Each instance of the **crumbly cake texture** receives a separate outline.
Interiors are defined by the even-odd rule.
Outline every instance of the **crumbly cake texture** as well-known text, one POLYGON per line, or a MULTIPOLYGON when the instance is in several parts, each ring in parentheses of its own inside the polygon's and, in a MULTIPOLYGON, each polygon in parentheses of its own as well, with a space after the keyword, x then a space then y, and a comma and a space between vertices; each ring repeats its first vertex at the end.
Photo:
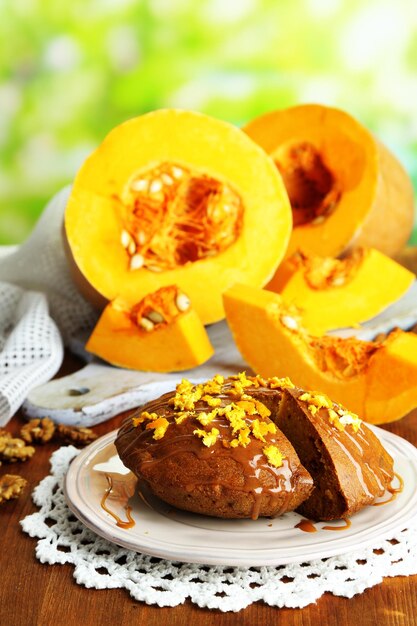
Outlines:
POLYGON ((274 516, 300 507, 299 511, 315 519, 334 519, 351 514, 383 493, 393 476, 392 461, 377 439, 359 418, 322 394, 297 389, 288 378, 266 378, 241 374, 227 378, 217 375, 207 382, 195 385, 184 379, 175 390, 143 406, 125 421, 116 440, 116 446, 123 463, 145 481, 161 499, 179 508, 209 515, 228 518, 274 516), (357 480, 348 480, 353 472, 357 480), (361 462, 366 465, 366 472, 362 471, 361 462))

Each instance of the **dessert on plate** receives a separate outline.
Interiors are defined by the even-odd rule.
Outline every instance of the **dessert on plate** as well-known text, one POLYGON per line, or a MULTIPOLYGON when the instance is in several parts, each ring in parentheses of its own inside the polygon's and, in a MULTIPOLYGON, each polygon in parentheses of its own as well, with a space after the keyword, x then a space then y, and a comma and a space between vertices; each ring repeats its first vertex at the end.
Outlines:
POLYGON ((242 373, 228 378, 218 375, 204 383, 194 384, 185 379, 172 391, 136 410, 122 425, 115 442, 121 460, 131 471, 148 484, 153 493, 167 503, 184 510, 222 518, 251 518, 276 516, 295 509, 312 519, 329 520, 349 516, 382 495, 393 479, 393 461, 372 431, 357 417, 322 394, 303 391, 295 387, 288 378, 264 378, 242 373))

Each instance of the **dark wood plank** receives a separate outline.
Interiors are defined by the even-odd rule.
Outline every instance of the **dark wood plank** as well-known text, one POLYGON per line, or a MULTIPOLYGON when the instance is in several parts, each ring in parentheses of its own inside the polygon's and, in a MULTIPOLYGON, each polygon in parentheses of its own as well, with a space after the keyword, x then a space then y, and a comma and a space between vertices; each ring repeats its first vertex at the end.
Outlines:
MULTIPOLYGON (((0 507, 0 626, 56 626, 74 624, 109 626, 133 623, 137 626, 187 626, 191 624, 229 626, 239 623, 243 626, 284 623, 289 626, 318 626, 316 624, 346 626, 357 624, 363 626, 415 626, 417 622, 417 576, 387 579, 381 584, 349 600, 326 594, 318 602, 303 609, 278 609, 259 602, 236 614, 197 608, 189 602, 174 608, 161 608, 134 601, 125 590, 92 590, 79 586, 73 580, 73 566, 41 564, 35 557, 36 540, 21 532, 19 520, 36 510, 30 496, 33 489, 43 477, 49 473, 49 458, 56 445, 38 446, 35 456, 28 463, 0 466, 0 473, 19 473, 29 481, 28 489, 20 499, 0 507)), ((402 420, 384 427, 400 435, 417 445, 417 410, 402 420)), ((95 428, 100 435, 117 427, 122 418, 115 418, 95 428)), ((73 357, 68 356, 61 374, 73 371, 79 367, 79 362, 73 357)), ((24 421, 21 416, 16 415, 8 428, 17 434, 24 421)))

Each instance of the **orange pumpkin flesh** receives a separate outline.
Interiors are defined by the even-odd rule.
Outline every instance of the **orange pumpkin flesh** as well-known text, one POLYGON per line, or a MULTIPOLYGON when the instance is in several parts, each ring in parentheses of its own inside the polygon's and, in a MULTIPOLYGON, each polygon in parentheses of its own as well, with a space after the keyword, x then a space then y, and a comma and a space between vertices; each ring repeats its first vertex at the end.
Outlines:
POLYGON ((163 287, 155 293, 147 296, 132 308, 119 300, 109 303, 103 312, 86 345, 86 349, 110 363, 126 368, 158 372, 169 372, 190 369, 208 360, 214 352, 203 325, 195 311, 191 309, 188 298, 175 286, 163 287))
POLYGON ((322 334, 333 329, 354 326, 375 316, 404 295, 415 279, 415 275, 388 257, 374 249, 356 248, 342 259, 304 255, 299 253, 288 259, 282 264, 267 287, 271 291, 280 292, 285 302, 294 304, 303 311, 303 324, 314 334, 322 334))
POLYGON ((382 343, 362 341, 354 338, 344 339, 326 336, 314 337, 304 329, 297 308, 286 305, 280 295, 268 291, 241 285, 236 285, 223 294, 227 319, 237 345, 243 357, 254 370, 264 376, 287 376, 297 385, 303 388, 321 390, 371 423, 382 423, 398 420, 417 405, 417 335, 397 330, 391 333, 382 343))
POLYGON ((220 293, 237 280, 259 286, 269 281, 285 252, 291 232, 291 211, 285 188, 278 172, 263 150, 238 129, 228 124, 197 113, 172 110, 160 110, 131 120, 115 128, 84 164, 76 177, 65 215, 65 229, 72 259, 89 286, 84 292, 96 293, 107 300, 121 299, 130 305, 160 287, 175 284, 190 296, 196 311, 204 323, 214 322, 225 317, 220 293))
POLYGON ((266 114, 252 121, 244 128, 245 132, 270 154, 283 177, 292 204, 294 227, 287 253, 290 257, 298 248, 306 252, 326 256, 337 256, 353 245, 375 248, 392 257, 401 250, 410 235, 414 219, 413 191, 410 179, 398 160, 362 126, 348 114, 336 109, 319 105, 303 105, 266 114))

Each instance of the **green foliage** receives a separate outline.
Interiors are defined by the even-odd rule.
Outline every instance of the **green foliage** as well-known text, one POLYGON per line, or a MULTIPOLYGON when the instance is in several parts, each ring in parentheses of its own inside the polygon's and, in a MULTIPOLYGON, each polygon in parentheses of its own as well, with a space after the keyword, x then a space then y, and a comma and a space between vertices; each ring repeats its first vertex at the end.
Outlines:
POLYGON ((317 101, 347 109, 376 133, 401 157, 417 183, 416 115, 417 15, 415 0, 294 0, 285 3, 274 0, 109 0, 74 0, 65 3, 52 0, 1 0, 0 40, 3 44, 0 65, 0 243, 20 241, 27 235, 47 198, 73 178, 81 163, 113 126, 130 117, 156 108, 172 106, 200 110, 240 125, 261 112, 302 102, 317 101))

